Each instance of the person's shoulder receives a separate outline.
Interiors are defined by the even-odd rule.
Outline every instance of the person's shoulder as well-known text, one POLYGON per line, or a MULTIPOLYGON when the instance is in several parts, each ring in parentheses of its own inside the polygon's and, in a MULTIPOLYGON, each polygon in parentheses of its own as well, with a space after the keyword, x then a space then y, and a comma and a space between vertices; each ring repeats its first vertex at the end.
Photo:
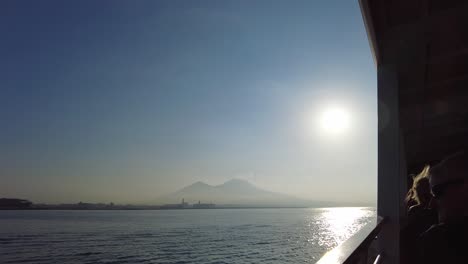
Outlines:
POLYGON ((450 248, 448 248, 446 226, 443 224, 437 224, 433 225, 419 236, 418 249, 419 247, 420 256, 422 261, 419 263, 456 263, 454 262, 447 262, 447 259, 451 258, 450 248))
POLYGON ((445 224, 437 224, 433 225, 420 235, 421 240, 427 242, 434 242, 439 241, 446 236, 447 228, 445 224))
POLYGON ((423 209, 423 208, 420 204, 416 204, 416 205, 411 206, 408 211, 408 216, 411 216, 417 213, 423 209))
POLYGON ((440 233, 445 232, 446 228, 447 230, 447 225, 443 223, 438 223, 440 224, 435 224, 433 225, 425 231, 422 235, 429 235, 436 234, 440 233))

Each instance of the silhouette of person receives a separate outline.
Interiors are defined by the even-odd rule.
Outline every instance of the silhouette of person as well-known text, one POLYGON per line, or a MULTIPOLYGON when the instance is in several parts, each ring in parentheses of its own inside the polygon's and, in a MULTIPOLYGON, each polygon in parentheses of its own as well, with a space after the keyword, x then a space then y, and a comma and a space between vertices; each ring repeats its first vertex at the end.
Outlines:
POLYGON ((430 175, 429 179, 432 193, 438 204, 438 212, 439 224, 433 226, 421 235, 421 253, 420 263, 468 263, 468 247, 466 242, 468 238, 468 152, 460 152, 445 159, 430 170, 430 175))
POLYGON ((437 222, 438 217, 437 212, 433 205, 429 179, 429 174, 430 166, 426 165, 420 173, 414 177, 413 184, 408 193, 407 200, 415 202, 408 210, 408 221, 406 226, 401 230, 401 263, 414 263, 418 257, 416 244, 421 234, 437 222))
POLYGON ((431 203, 432 197, 429 179, 429 174, 430 166, 426 165, 423 169, 418 175, 414 177, 413 185, 409 192, 410 194, 409 198, 415 202, 410 206, 408 210, 408 216, 411 218, 418 215, 421 212, 428 209, 432 209, 433 205, 431 203))

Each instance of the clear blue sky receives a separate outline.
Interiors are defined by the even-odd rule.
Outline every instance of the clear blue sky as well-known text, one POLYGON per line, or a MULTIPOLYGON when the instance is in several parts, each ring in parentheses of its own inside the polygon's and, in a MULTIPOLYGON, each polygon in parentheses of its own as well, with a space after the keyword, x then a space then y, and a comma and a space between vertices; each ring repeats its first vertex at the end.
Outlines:
POLYGON ((127 202, 153 201, 159 196, 200 180, 215 185, 232 178, 244 178, 263 188, 312 199, 367 202, 375 202, 377 154, 376 72, 357 1, 57 1, 4 1, 0 1, 0 123, 0 197, 23 197, 39 202, 74 202, 78 201, 127 202), (331 106, 343 107, 350 116, 350 128, 339 135, 325 135, 315 124, 320 112, 331 106))

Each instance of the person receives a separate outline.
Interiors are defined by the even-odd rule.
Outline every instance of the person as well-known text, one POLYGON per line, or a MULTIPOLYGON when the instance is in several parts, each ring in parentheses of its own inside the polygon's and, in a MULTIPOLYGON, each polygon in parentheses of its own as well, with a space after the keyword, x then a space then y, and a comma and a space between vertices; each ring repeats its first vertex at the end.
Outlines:
POLYGON ((418 239, 421 234, 433 225, 437 223, 437 212, 433 203, 431 203, 432 199, 431 191, 429 181, 429 174, 430 166, 426 165, 419 174, 413 177, 413 184, 407 194, 408 218, 407 224, 401 229, 401 263, 414 263, 418 257, 416 244, 418 239), (413 204, 410 207, 409 204, 413 204))
POLYGON ((408 218, 417 218, 426 211, 431 211, 432 215, 434 210, 432 202, 431 204, 432 198, 429 180, 429 174, 430 166, 426 164, 420 173, 414 177, 413 182, 412 188, 409 190, 407 199, 409 204, 413 204, 408 208, 408 218))
POLYGON ((439 224, 433 226, 421 235, 420 240, 420 263, 468 263, 468 247, 466 241, 468 241, 468 152, 459 152, 447 158, 431 169, 430 168, 429 179, 432 193, 438 204, 438 214, 439 224))

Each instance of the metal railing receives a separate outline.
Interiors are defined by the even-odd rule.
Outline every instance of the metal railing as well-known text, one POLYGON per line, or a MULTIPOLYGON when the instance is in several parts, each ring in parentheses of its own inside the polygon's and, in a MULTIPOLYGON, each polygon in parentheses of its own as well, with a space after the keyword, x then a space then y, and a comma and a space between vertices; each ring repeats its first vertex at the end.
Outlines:
POLYGON ((383 258, 381 254, 379 254, 379 256, 378 254, 376 258, 373 263, 374 264, 379 264, 383 263, 383 258))
MULTIPOLYGON (((368 254, 369 248, 371 244, 375 239, 377 235, 380 231, 383 223, 384 223, 384 218, 378 216, 373 222, 367 225, 360 230, 350 238, 335 248, 327 252, 316 264, 353 264, 357 263, 361 264, 368 264, 368 254)), ((373 263, 376 264, 381 264, 383 260, 382 254, 378 254, 373 263)))

